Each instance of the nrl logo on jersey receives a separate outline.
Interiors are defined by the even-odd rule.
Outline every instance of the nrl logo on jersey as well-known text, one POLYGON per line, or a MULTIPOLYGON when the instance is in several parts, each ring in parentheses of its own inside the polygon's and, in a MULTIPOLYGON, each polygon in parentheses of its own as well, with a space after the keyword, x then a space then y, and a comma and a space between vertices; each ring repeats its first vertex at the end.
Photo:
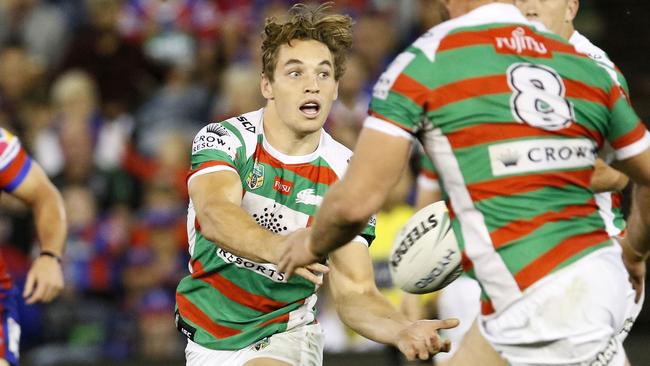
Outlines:
POLYGON ((322 204, 323 197, 316 195, 314 189, 304 189, 298 193, 296 199, 296 203, 300 203, 310 205, 320 206, 321 202, 322 204))
POLYGON ((260 164, 256 163, 251 171, 246 178, 246 182, 249 188, 253 190, 257 189, 263 186, 264 182, 264 166, 260 164))

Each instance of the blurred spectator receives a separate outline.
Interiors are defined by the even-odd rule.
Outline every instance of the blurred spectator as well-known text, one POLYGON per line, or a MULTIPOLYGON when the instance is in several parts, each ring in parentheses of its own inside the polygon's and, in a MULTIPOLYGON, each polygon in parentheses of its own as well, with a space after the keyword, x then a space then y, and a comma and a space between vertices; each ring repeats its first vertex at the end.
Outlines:
POLYGON ((144 183, 156 182, 174 187, 181 196, 187 198, 187 187, 185 179, 189 163, 189 153, 186 149, 192 137, 188 137, 186 131, 181 132, 168 130, 149 137, 154 145, 152 148, 153 152, 147 156, 139 154, 134 147, 130 147, 124 160, 124 169, 144 183))
POLYGON ((159 143, 158 139, 164 134, 174 130, 183 133, 190 139, 208 120, 209 112, 210 94, 208 89, 201 83, 193 80, 189 70, 179 66, 170 70, 164 85, 157 90, 150 99, 146 101, 136 113, 137 127, 136 131, 139 151, 150 157, 159 143))
POLYGON ((121 164, 133 126, 131 118, 124 115, 112 120, 105 118, 99 108, 97 91, 94 81, 86 72, 72 70, 62 75, 55 82, 52 88, 52 99, 56 112, 56 117, 47 128, 37 133, 34 149, 36 158, 59 186, 70 184, 87 185, 99 200, 102 209, 118 202, 130 202, 135 194, 132 182, 121 170, 121 164))
POLYGON ((173 312, 175 291, 175 286, 186 270, 188 260, 187 251, 187 240, 185 232, 185 199, 172 187, 157 182, 147 185, 144 206, 140 212, 132 246, 128 254, 128 261, 122 277, 126 288, 126 299, 128 308, 136 315, 140 355, 146 359, 163 359, 173 357, 182 352, 182 343, 172 321, 169 318, 169 313, 173 312))
POLYGON ((42 70, 53 69, 58 66, 63 52, 66 48, 67 32, 65 19, 61 11, 56 7, 39 0, 0 0, 0 48, 13 39, 25 44, 30 56, 42 70))
POLYGON ((24 122, 20 119, 20 110, 27 99, 35 94, 38 84, 40 74, 39 69, 32 61, 24 48, 19 43, 11 43, 0 49, 0 126, 4 127, 20 136, 26 127, 24 122))
POLYGON ((127 39, 136 43, 142 43, 148 55, 156 60, 171 64, 192 64, 195 51, 198 47, 213 47, 218 34, 219 14, 213 1, 205 0, 126 0, 120 19, 120 30, 127 39))
POLYGON ((122 258, 129 243, 129 213, 118 206, 112 210, 106 218, 102 219, 98 210, 96 201, 91 190, 81 185, 71 185, 64 188, 63 192, 69 224, 68 247, 65 258, 66 264, 64 268, 68 285, 65 290, 72 296, 89 295, 113 298, 120 293, 121 284, 120 271, 122 258))
POLYGON ((236 116, 258 108, 259 105, 263 104, 263 98, 260 92, 260 71, 249 64, 239 63, 241 64, 233 64, 224 71, 221 83, 220 92, 215 99, 212 115, 214 116, 213 120, 220 121, 231 116, 236 116))
POLYGON ((378 12, 368 12, 363 14, 358 18, 354 27, 354 49, 363 60, 367 67, 369 78, 365 89, 370 90, 382 71, 390 60, 390 56, 395 52, 396 40, 395 28, 387 21, 386 16, 378 12))
POLYGON ((325 127, 332 135, 336 140, 342 143, 349 148, 353 149, 366 116, 371 97, 371 95, 364 89, 369 82, 368 68, 365 64, 363 59, 358 54, 350 54, 347 59, 345 75, 339 81, 338 99, 334 103, 325 127))
POLYGON ((140 47, 124 42, 118 30, 118 19, 121 1, 117 0, 87 0, 90 19, 90 24, 87 28, 77 31, 63 62, 63 70, 74 68, 79 68, 89 73, 96 80, 101 98, 101 107, 105 115, 112 119, 126 113, 136 107, 141 99, 154 87, 156 79, 160 77, 160 69, 149 61, 144 55, 140 47))

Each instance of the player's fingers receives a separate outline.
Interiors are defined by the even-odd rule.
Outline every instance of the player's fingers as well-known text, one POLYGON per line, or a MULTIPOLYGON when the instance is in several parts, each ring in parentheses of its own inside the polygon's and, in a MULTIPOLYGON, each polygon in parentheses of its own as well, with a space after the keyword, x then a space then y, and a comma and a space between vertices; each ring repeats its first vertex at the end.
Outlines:
POLYGON ((434 332, 428 336, 426 339, 428 349, 430 353, 435 354, 439 352, 442 346, 442 341, 439 336, 437 332, 434 332))
POLYGON ((317 285, 322 285, 322 277, 315 274, 305 268, 301 267, 300 267, 296 269, 295 274, 302 277, 307 280, 317 285))
POLYGON ((419 343, 415 345, 415 348, 417 353, 417 357, 421 360, 425 360, 429 359, 429 351, 427 347, 424 342, 417 342, 419 343))
POLYGON ((329 267, 320 263, 314 263, 306 266, 307 269, 320 273, 327 273, 330 271, 329 267))
POLYGON ((34 272, 30 271, 27 276, 24 288, 23 294, 23 298, 25 298, 29 297, 32 293, 34 289, 35 281, 35 277, 34 272))
POLYGON ((416 353, 414 349, 411 347, 408 348, 402 351, 408 361, 414 361, 416 357, 416 353))
POLYGON ((442 346, 440 348, 439 352, 450 352, 451 350, 451 341, 447 339, 442 342, 442 346))
POLYGON ((642 297, 644 288, 644 279, 642 278, 640 278, 638 282, 634 285, 636 293, 635 299, 635 303, 639 303, 642 297))
POLYGON ((459 319, 453 318, 449 318, 451 319, 438 320, 434 320, 435 324, 436 329, 448 329, 453 328, 459 325, 460 323, 459 319))
POLYGON ((26 304, 32 304, 42 300, 46 290, 44 286, 39 282, 37 280, 35 289, 31 295, 25 300, 26 304))

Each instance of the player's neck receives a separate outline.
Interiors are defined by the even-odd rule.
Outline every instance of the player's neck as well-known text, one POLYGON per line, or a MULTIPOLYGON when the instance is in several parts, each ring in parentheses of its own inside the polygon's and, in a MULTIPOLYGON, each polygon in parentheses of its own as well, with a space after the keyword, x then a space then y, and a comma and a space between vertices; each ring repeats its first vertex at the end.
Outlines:
POLYGON ((575 29, 573 26, 573 24, 569 23, 562 29, 560 36, 569 41, 575 31, 575 29))
MULTIPOLYGON (((512 0, 468 0, 467 3, 467 7, 465 13, 467 13, 480 7, 491 3, 502 3, 514 5, 514 1, 512 0)), ((465 14, 460 14, 457 16, 463 15, 465 14)))
POLYGON ((268 105, 264 110, 263 121, 263 125, 264 137, 271 146, 278 151, 284 154, 292 156, 301 156, 313 153, 319 146, 322 128, 314 132, 306 134, 300 134, 288 127, 280 118, 272 105, 268 105))

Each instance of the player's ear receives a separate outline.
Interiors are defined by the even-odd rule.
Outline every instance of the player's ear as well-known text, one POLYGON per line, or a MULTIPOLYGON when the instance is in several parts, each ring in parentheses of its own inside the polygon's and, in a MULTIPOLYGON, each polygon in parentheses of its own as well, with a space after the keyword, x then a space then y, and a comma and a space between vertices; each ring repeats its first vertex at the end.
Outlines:
POLYGON ((334 94, 333 99, 333 100, 337 100, 338 96, 338 93, 339 83, 340 82, 336 81, 334 94))
POLYGON ((567 8, 566 19, 564 19, 568 22, 573 22, 573 21, 577 15, 579 8, 579 0, 568 0, 568 4, 567 8))
POLYGON ((268 100, 272 100, 274 99, 273 90, 271 83, 269 79, 266 74, 262 73, 261 78, 260 86, 263 97, 268 100))

